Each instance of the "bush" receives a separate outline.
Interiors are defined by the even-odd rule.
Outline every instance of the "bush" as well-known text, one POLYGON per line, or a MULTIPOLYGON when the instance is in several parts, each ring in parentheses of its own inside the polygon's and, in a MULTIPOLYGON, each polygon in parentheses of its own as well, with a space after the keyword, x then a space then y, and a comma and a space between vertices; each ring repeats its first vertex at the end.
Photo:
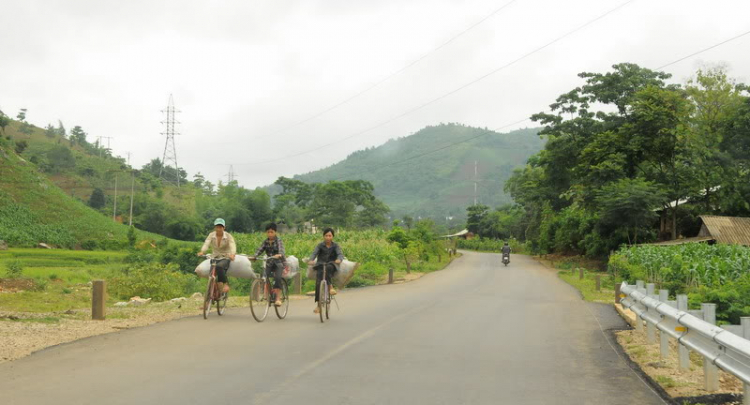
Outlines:
POLYGON ((134 296, 140 296, 146 298, 151 298, 156 301, 162 301, 198 292, 202 287, 200 280, 197 276, 180 273, 177 266, 173 264, 136 264, 126 269, 125 275, 111 280, 111 290, 112 294, 122 299, 127 299, 134 296))
POLYGON ((81 248, 85 250, 96 250, 101 248, 100 244, 98 240, 90 239, 81 242, 81 248))
POLYGON ((7 263, 6 266, 6 273, 9 278, 16 278, 21 277, 23 272, 23 268, 21 262, 17 260, 15 260, 15 261, 7 263))

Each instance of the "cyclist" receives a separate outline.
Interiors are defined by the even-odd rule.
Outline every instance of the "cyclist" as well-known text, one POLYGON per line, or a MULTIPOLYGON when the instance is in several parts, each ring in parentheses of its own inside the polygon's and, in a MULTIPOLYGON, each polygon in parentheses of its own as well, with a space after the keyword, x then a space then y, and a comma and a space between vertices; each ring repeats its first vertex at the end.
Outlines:
MULTIPOLYGON (((336 291, 332 284, 331 280, 333 275, 337 270, 336 265, 340 264, 344 258, 343 253, 339 245, 332 241, 335 234, 332 228, 323 229, 324 241, 318 244, 311 255, 308 264, 314 267, 317 273, 316 279, 315 296, 315 302, 319 302, 319 288, 323 274, 323 267, 327 262, 326 271, 326 279, 327 283, 330 287, 330 295, 336 295, 336 291), (316 259, 318 264, 314 264, 316 259)), ((320 311, 317 304, 314 311, 317 315, 320 311)))
POLYGON ((508 263, 510 260, 510 254, 512 250, 507 241, 505 241, 503 246, 502 248, 502 252, 503 260, 506 256, 508 259, 508 263))
POLYGON ((209 247, 212 249, 213 257, 216 261, 215 265, 216 269, 218 290, 227 293, 230 289, 228 284, 227 273, 230 263, 230 261, 234 261, 236 254, 236 245, 232 235, 225 231, 225 220, 221 218, 217 218, 214 222, 215 230, 208 235, 198 255, 202 257, 209 247))
POLYGON ((277 227, 275 223, 271 223, 266 226, 265 230, 267 235, 267 239, 263 241, 251 260, 256 260, 258 255, 265 253, 268 258, 266 262, 265 272, 266 278, 274 277, 273 293, 274 304, 278 307, 282 305, 282 277, 284 269, 286 265, 285 249, 282 240, 276 235, 277 227))

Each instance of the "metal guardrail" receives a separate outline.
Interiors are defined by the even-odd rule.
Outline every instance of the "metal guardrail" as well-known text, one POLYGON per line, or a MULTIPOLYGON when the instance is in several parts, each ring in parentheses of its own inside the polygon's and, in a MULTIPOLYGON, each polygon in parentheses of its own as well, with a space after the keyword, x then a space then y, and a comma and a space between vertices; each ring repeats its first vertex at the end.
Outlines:
POLYGON ((629 285, 624 281, 620 287, 622 306, 634 312, 636 316, 636 330, 643 330, 645 324, 648 343, 656 343, 656 330, 660 331, 660 353, 663 360, 670 355, 669 338, 676 339, 678 344, 679 369, 686 370, 690 368, 689 350, 693 350, 703 356, 705 389, 710 392, 717 391, 719 387, 718 368, 730 373, 744 382, 743 404, 750 405, 750 339, 750 317, 741 318, 742 325, 726 325, 722 327, 716 326, 716 304, 705 303, 701 305, 701 310, 688 310, 688 295, 676 295, 677 301, 669 301, 669 290, 660 290, 656 293, 654 284, 645 284, 638 280, 636 285, 629 285))

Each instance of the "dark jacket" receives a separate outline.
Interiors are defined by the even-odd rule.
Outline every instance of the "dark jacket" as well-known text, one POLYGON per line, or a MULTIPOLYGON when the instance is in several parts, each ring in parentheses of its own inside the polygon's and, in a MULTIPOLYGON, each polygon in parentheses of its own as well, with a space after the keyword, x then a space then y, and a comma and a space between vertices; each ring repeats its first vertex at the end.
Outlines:
POLYGON ((342 251, 340 247, 337 243, 333 242, 330 247, 326 246, 325 242, 321 242, 321 243, 317 245, 309 259, 311 262, 317 259, 318 263, 333 262, 336 260, 344 261, 344 256, 342 251))

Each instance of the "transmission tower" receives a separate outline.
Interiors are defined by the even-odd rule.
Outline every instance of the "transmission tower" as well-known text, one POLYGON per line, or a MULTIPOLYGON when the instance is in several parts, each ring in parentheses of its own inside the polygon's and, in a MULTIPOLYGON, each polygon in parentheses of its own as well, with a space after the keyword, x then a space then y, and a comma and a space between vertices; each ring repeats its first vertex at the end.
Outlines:
POLYGON ((180 134, 174 129, 178 123, 175 119, 175 114, 181 112, 175 109, 172 95, 170 94, 168 106, 161 112, 165 113, 165 120, 160 123, 165 124, 165 130, 161 134, 166 136, 166 140, 159 177, 165 180, 175 183, 179 188, 180 184, 179 167, 177 161, 177 156, 175 142, 175 136, 180 134), (173 174, 171 174, 165 170, 171 163, 175 169, 173 174))
POLYGON ((228 179, 228 184, 235 180, 236 180, 236 174, 235 174, 233 169, 233 165, 230 165, 228 174, 226 176, 228 179))

